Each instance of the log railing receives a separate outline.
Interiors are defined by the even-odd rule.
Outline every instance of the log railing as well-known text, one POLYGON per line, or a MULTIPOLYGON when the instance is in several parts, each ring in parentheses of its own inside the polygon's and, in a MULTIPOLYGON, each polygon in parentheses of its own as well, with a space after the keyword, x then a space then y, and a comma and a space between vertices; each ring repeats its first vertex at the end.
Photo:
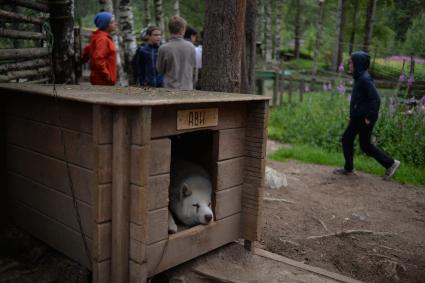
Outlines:
POLYGON ((9 39, 4 41, 0 48, 0 82, 16 81, 20 82, 37 81, 48 81, 51 73, 51 48, 48 48, 47 35, 42 26, 50 19, 49 6, 45 0, 0 0, 0 16, 2 22, 11 23, 0 28, 0 39, 9 39))

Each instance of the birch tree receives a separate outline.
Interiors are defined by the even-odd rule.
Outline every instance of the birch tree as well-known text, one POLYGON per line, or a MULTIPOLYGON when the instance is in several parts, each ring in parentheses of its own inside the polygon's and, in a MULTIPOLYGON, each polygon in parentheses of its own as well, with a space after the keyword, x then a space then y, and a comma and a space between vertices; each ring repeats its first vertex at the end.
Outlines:
POLYGON ((283 0, 276 0, 276 14, 275 33, 275 37, 274 50, 273 54, 275 59, 278 60, 280 59, 281 36, 282 21, 283 15, 283 0))
POLYGON ((149 27, 147 26, 151 25, 151 21, 150 4, 150 0, 143 0, 143 5, 144 23, 144 27, 149 27))
POLYGON ((302 30, 301 29, 301 23, 302 5, 301 0, 295 0, 295 14, 294 33, 294 57, 297 59, 301 58, 300 57, 300 43, 302 30))
POLYGON ((336 20, 336 37, 334 50, 332 58, 332 68, 333 72, 338 70, 338 66, 340 65, 342 61, 343 47, 343 34, 344 36, 343 30, 345 19, 345 0, 338 0, 338 4, 336 20))
POLYGON ((54 0, 49 0, 50 12, 54 16, 50 18, 50 24, 54 39, 52 52, 53 62, 53 69, 56 83, 69 83, 71 84, 76 83, 75 68, 75 61, 74 54, 75 56, 74 43, 74 0, 68 0, 59 5, 56 4, 54 0))
POLYGON ((316 77, 317 72, 318 58, 321 45, 322 31, 323 20, 324 10, 324 4, 325 0, 318 0, 319 9, 319 13, 318 22, 316 28, 316 40, 314 52, 313 65, 312 75, 316 77))
POLYGON ((267 0, 265 4, 265 17, 266 21, 265 30, 265 56, 266 62, 271 62, 272 58, 273 47, 272 44, 273 44, 272 39, 272 29, 273 31, 272 24, 272 2, 271 0, 267 0))
POLYGON ((363 45, 363 49, 365 52, 369 52, 372 38, 374 21, 375 14, 376 8, 376 4, 377 0, 368 0, 367 8, 367 12, 365 26, 365 31, 363 45))
POLYGON ((154 0, 155 8, 155 20, 156 24, 160 29, 162 33, 165 33, 165 27, 163 9, 163 4, 162 0, 154 0))
POLYGON ((174 0, 173 9, 174 15, 176 15, 180 16, 180 7, 179 2, 181 1, 177 0, 174 0))
POLYGON ((201 86, 202 90, 230 92, 241 92, 241 70, 242 52, 245 40, 245 22, 246 0, 226 1, 206 0, 205 20, 204 21, 203 59, 201 86), (219 24, 220 32, 216 32, 219 24))
POLYGON ((133 78, 132 74, 133 72, 132 68, 131 61, 136 51, 137 47, 136 38, 134 32, 134 19, 132 9, 132 0, 120 0, 119 7, 119 25, 121 32, 122 30, 123 37, 124 55, 125 69, 127 73, 128 78, 133 78))

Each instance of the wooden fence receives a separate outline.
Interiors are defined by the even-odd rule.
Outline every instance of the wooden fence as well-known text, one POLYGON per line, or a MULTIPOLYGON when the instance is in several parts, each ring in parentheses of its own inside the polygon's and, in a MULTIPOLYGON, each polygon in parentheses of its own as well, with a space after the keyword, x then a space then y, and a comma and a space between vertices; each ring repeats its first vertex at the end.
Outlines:
POLYGON ((7 82, 11 81, 22 82, 43 82, 48 81, 51 73, 51 67, 50 60, 51 50, 48 43, 48 35, 44 28, 50 17, 49 8, 47 1, 37 0, 0 0, 0 82, 7 82))
MULTIPOLYGON (((272 97, 271 106, 277 106, 285 102, 290 103, 294 102, 294 95, 298 94, 299 101, 303 102, 304 94, 308 92, 330 90, 336 90, 339 84, 343 83, 345 87, 345 93, 351 93, 353 80, 350 76, 331 72, 325 72, 316 76, 315 77, 306 72, 299 71, 295 72, 270 70, 256 70, 256 93, 262 95, 267 95, 272 97), (272 91, 266 92, 265 81, 272 81, 272 91), (283 99, 286 94, 287 98, 283 99)), ((386 89, 393 89, 400 88, 402 91, 407 88, 406 83, 400 85, 397 79, 395 80, 376 80, 374 81, 377 88, 386 89)), ((422 81, 417 81, 412 88, 413 92, 411 93, 416 97, 420 97, 425 94, 425 83, 422 81)))

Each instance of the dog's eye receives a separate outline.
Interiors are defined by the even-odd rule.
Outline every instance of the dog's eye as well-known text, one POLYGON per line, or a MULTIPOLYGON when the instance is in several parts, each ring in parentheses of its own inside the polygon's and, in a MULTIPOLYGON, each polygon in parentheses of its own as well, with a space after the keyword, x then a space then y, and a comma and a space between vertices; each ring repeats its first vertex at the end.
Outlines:
POLYGON ((193 204, 194 207, 196 207, 196 209, 199 209, 200 205, 199 207, 199 204, 193 204))

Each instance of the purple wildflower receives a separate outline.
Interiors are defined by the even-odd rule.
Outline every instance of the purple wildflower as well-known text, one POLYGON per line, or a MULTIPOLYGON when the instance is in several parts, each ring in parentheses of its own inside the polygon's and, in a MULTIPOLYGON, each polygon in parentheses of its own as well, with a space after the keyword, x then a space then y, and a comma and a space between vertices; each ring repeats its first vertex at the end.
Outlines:
POLYGON ((338 92, 342 95, 345 94, 346 90, 346 89, 345 85, 342 81, 336 88, 338 92))
POLYGON ((399 80, 400 82, 404 82, 406 79, 406 77, 404 73, 400 75, 399 80))
POLYGON ((347 98, 348 102, 351 102, 351 96, 350 94, 347 98))
POLYGON ((408 87, 411 87, 413 84, 415 80, 413 74, 411 74, 407 82, 408 87))
POLYGON ((305 86, 305 92, 310 92, 310 87, 307 83, 305 86))
POLYGON ((340 73, 344 72, 344 65, 341 63, 338 68, 338 70, 340 73))

